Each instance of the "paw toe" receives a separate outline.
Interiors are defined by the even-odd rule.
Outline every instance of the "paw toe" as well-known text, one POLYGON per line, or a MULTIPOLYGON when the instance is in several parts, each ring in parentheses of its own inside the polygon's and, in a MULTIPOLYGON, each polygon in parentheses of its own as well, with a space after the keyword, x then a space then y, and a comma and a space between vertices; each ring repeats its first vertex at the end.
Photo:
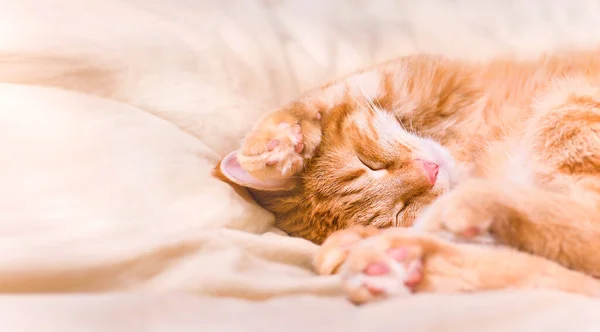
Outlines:
POLYGON ((476 226, 470 226, 468 227, 462 231, 458 234, 465 238, 473 238, 481 234, 482 233, 482 229, 480 227, 476 226))
POLYGON ((272 151, 273 150, 280 145, 280 141, 276 139, 275 139, 268 141, 267 147, 268 151, 272 151))
POLYGON ((404 278, 404 282, 405 286, 406 286, 412 290, 420 283, 423 277, 423 266, 421 260, 414 260, 407 266, 406 277, 404 278))
POLYGON ((291 127, 293 133, 297 135, 302 133, 302 129, 300 125, 301 124, 296 124, 291 127))
POLYGON ((272 166, 277 164, 279 160, 276 156, 273 156, 269 157, 266 161, 266 165, 268 166, 272 166))
POLYGON ((491 221, 485 221, 487 222, 459 223, 446 223, 443 232, 448 233, 445 237, 451 240, 460 242, 464 241, 468 242, 484 244, 491 244, 496 243, 491 229, 491 221))
POLYGON ((279 129, 284 130, 288 130, 291 126, 288 122, 281 122, 278 126, 279 129))
POLYGON ((304 148, 304 144, 300 142, 295 145, 295 152, 299 154, 300 153, 302 152, 304 148))

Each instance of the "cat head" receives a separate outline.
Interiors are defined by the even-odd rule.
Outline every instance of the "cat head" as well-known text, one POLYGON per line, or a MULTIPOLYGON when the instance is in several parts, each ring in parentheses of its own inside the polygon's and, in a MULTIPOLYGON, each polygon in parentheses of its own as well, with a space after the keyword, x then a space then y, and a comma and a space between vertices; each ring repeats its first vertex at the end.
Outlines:
MULTIPOLYGON (((439 144, 431 139, 420 137, 406 129, 396 117, 385 109, 381 102, 349 100, 336 106, 322 118, 322 138, 314 156, 306 163, 303 171, 297 175, 295 185, 289 186, 290 182, 260 182, 264 190, 249 189, 259 204, 274 213, 279 227, 291 235, 303 237, 319 244, 332 232, 353 225, 370 225, 381 228, 411 226, 421 210, 452 186, 455 180, 455 163, 449 152, 439 144)), ((241 171, 235 167, 234 152, 224 159, 227 177, 234 182, 242 183, 230 175, 241 171)))

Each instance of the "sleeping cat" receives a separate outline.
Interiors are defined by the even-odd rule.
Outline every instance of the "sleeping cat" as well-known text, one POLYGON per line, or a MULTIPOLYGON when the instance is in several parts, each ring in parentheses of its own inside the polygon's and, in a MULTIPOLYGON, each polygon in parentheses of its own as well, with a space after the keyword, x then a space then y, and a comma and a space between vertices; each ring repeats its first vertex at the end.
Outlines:
POLYGON ((322 245, 314 264, 320 274, 339 273, 350 300, 360 303, 416 292, 465 292, 510 288, 547 288, 600 296, 600 283, 593 278, 600 274, 600 181, 600 50, 557 52, 528 62, 501 58, 479 64, 429 55, 406 56, 322 86, 261 119, 245 138, 240 149, 225 157, 218 168, 225 178, 247 188, 261 205, 275 214, 278 226, 290 235, 303 237, 322 245))

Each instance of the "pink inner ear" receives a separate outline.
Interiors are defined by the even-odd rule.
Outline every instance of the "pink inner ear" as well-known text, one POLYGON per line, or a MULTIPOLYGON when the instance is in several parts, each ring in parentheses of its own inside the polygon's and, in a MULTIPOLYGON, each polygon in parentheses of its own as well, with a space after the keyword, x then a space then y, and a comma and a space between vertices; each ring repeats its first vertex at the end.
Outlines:
POLYGON ((271 179, 265 180, 257 179, 243 169, 239 163, 237 157, 237 151, 233 151, 226 156, 222 161, 220 165, 220 169, 223 175, 233 182, 242 186, 259 190, 270 191, 275 191, 288 190, 292 189, 294 185, 294 181, 286 180, 279 180, 271 179))

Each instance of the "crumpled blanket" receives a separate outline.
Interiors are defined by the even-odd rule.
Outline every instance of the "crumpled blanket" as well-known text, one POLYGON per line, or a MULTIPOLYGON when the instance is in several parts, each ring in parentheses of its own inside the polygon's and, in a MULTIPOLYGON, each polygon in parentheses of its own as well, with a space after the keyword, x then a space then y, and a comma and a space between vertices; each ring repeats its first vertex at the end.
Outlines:
POLYGON ((183 331, 206 327, 240 330, 322 329, 335 330, 403 328, 412 331, 467 331, 597 330, 599 301, 568 294, 536 292, 504 292, 458 295, 426 294, 357 308, 345 301, 336 276, 315 276, 310 263, 317 246, 307 241, 289 237, 273 227, 273 217, 254 203, 247 194, 214 178, 210 172, 220 157, 237 146, 257 117, 324 81, 390 58, 417 52, 433 52, 471 59, 483 59, 500 54, 528 57, 560 47, 586 47, 600 41, 600 4, 588 0, 523 2, 352 0, 208 0, 202 1, 180 0, 0 0, 0 252, 0 291, 4 293, 37 293, 33 297, 0 296, 0 315, 6 330, 59 331, 86 326, 85 330, 149 330, 177 326, 183 331))

